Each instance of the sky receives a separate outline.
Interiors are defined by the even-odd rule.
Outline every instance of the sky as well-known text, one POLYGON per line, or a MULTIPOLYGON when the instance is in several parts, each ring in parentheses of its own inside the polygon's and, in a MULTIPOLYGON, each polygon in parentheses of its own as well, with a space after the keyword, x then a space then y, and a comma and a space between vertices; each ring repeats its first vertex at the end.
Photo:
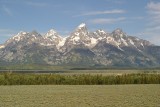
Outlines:
POLYGON ((138 37, 143 39, 148 40, 153 44, 160 45, 160 0, 0 0, 0 44, 4 43, 6 40, 15 35, 20 31, 30 32, 34 30, 42 34, 44 34, 51 29, 55 29, 60 35, 66 36, 73 32, 78 25, 82 23, 86 23, 89 31, 94 31, 98 29, 102 29, 107 32, 111 32, 117 28, 120 28, 129 35, 138 37))

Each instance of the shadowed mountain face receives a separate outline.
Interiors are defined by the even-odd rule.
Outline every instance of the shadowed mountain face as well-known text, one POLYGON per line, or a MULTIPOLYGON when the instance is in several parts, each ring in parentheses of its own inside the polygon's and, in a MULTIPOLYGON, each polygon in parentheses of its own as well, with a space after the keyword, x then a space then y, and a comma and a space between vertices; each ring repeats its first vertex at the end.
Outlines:
POLYGON ((87 66, 94 66, 99 65, 112 67, 113 66, 117 67, 121 66, 126 67, 143 67, 160 66, 160 46, 156 46, 152 44, 148 41, 137 38, 138 37, 129 36, 120 29, 116 29, 111 33, 106 32, 100 29, 94 32, 88 32, 86 25, 82 22, 68 37, 62 38, 56 31, 52 29, 48 31, 44 36, 40 34, 35 31, 31 32, 20 32, 5 42, 4 44, 0 45, 0 65, 13 64, 45 64, 54 65, 87 66))

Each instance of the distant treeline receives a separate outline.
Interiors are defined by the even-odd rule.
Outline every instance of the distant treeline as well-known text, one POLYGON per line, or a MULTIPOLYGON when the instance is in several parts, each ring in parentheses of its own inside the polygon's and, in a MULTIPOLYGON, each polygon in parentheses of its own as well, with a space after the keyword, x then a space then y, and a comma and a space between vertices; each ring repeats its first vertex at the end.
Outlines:
POLYGON ((30 64, 22 64, 4 65, 2 66, 0 63, 0 70, 39 70, 54 71, 59 71, 74 70, 160 70, 160 67, 131 67, 133 66, 129 67, 122 67, 124 66, 117 67, 115 66, 109 67, 97 65, 93 66, 77 66, 61 65, 56 65, 58 66, 54 65, 55 66, 50 65, 46 65, 30 64))
POLYGON ((70 70, 160 70, 160 68, 158 67, 89 67, 83 68, 85 67, 80 67, 78 68, 70 68, 70 70))
POLYGON ((77 74, 70 75, 54 74, 23 74, 7 72, 0 74, 0 85, 104 85, 121 84, 160 84, 160 74, 149 74, 145 73, 139 74, 132 74, 114 75, 104 75, 98 74, 94 75, 88 74, 77 74))

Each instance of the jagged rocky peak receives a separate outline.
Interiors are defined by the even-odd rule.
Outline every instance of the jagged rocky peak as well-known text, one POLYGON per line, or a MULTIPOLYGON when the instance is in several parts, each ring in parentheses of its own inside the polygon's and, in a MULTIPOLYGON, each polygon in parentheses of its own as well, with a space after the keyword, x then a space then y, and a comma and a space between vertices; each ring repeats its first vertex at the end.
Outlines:
POLYGON ((95 38, 100 40, 106 37, 108 33, 107 34, 104 30, 100 29, 98 30, 94 31, 96 32, 90 33, 91 37, 95 38))
POLYGON ((54 29, 50 29, 47 33, 51 35, 57 34, 57 33, 54 29))
POLYGON ((14 37, 13 35, 13 38, 16 37, 24 35, 28 33, 29 32, 22 31, 18 32, 14 37))
POLYGON ((91 39, 89 35, 89 32, 88 31, 85 23, 81 23, 71 34, 66 40, 66 44, 69 45, 73 45, 71 46, 76 45, 78 45, 82 44, 86 46, 89 46, 90 42, 91 44, 91 39))
POLYGON ((29 33, 29 35, 40 36, 42 36, 35 30, 33 30, 33 31, 29 33))
POLYGON ((85 23, 81 23, 78 27, 78 28, 82 28, 86 27, 86 24, 85 23))
POLYGON ((43 34, 43 42, 39 44, 46 46, 53 46, 53 45, 57 47, 57 49, 58 49, 63 46, 65 42, 65 38, 61 37, 54 29, 50 29, 44 36, 43 34))
POLYGON ((44 36, 46 38, 54 39, 59 38, 63 38, 53 29, 49 30, 44 36))
POLYGON ((85 23, 83 23, 79 25, 74 31, 75 32, 72 32, 70 37, 68 38, 76 38, 74 37, 78 38, 87 37, 89 33, 88 31, 85 23))
POLYGON ((113 37, 126 37, 127 36, 125 32, 123 32, 123 30, 119 28, 115 29, 112 33, 113 37))
POLYGON ((114 30, 113 33, 117 34, 122 33, 123 33, 123 30, 120 28, 118 28, 114 30))
POLYGON ((16 35, 24 35, 28 33, 29 32, 21 31, 16 35))
POLYGON ((14 41, 18 41, 17 42, 21 40, 27 33, 28 35, 28 32, 22 31, 21 31, 14 36, 8 40, 7 39, 7 43, 14 41))
POLYGON ((78 32, 82 31, 80 32, 84 31, 82 32, 88 32, 87 29, 87 27, 85 23, 81 23, 76 29, 77 33, 78 32))

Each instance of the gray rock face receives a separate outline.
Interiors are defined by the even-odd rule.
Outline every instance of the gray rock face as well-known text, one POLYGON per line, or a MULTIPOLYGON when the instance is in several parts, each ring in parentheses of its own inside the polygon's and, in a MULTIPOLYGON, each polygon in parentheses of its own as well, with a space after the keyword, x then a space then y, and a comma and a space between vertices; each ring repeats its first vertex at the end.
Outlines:
POLYGON ((148 41, 131 36, 129 36, 120 29, 116 29, 111 33, 106 32, 101 29, 94 32, 89 32, 85 24, 81 23, 69 36, 64 38, 59 35, 56 31, 52 29, 48 31, 44 36, 40 34, 35 31, 29 32, 20 32, 8 40, 3 44, 0 45, 0 65, 13 64, 38 64, 61 65, 68 65, 72 66, 76 65, 81 66, 95 66, 99 65, 112 67, 113 66, 135 67, 142 66, 146 67, 155 66, 160 66, 160 46, 156 46, 152 44, 148 41))

